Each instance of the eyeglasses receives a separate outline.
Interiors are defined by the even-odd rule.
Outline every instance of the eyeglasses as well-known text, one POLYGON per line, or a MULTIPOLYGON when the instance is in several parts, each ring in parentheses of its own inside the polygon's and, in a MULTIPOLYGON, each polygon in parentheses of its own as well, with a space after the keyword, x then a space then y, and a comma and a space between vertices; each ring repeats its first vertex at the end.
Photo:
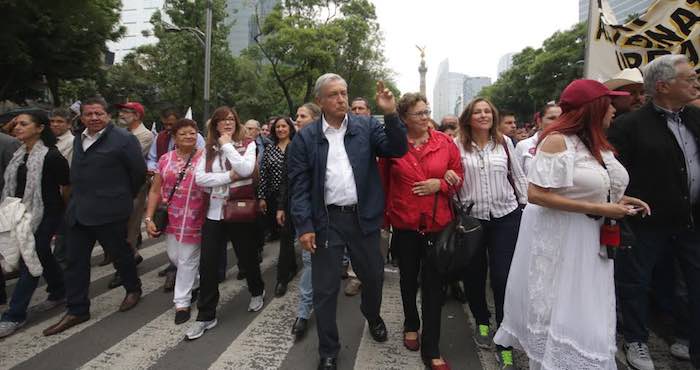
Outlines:
POLYGON ((415 117, 420 117, 424 116, 429 118, 432 112, 430 111, 432 110, 424 110, 426 111, 422 111, 413 113, 407 113, 407 115, 415 117))

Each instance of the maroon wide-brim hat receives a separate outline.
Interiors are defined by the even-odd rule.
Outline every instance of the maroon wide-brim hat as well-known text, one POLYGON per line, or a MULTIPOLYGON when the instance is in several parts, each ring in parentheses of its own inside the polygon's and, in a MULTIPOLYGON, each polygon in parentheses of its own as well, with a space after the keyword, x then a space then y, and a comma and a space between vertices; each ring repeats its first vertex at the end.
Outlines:
POLYGON ((586 79, 578 79, 570 83, 561 93, 559 105, 564 113, 577 109, 590 102, 603 96, 621 96, 630 95, 629 92, 621 91, 615 91, 611 90, 598 81, 586 79))

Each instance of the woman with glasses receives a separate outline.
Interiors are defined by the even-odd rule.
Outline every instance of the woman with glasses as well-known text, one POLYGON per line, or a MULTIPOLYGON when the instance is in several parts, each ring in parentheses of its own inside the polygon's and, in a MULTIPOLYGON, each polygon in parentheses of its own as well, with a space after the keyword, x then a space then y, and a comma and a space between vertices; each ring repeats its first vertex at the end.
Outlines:
POLYGON ((449 366, 440 354, 439 346, 444 279, 436 269, 432 261, 426 258, 426 252, 441 230, 451 222, 450 196, 461 181, 462 168, 457 147, 449 136, 430 128, 430 113, 425 96, 419 93, 406 93, 398 103, 398 114, 406 125, 409 150, 402 158, 380 159, 380 168, 386 193, 386 217, 393 230, 393 253, 398 257, 401 293, 404 313, 404 346, 411 351, 421 350, 421 356, 426 366, 432 369, 449 370, 449 366), (421 323, 416 302, 419 278, 421 283, 421 306, 423 325, 420 335, 421 323))
MULTIPOLYGON (((457 140, 464 169, 464 181, 460 191, 461 199, 467 204, 474 204, 470 214, 481 221, 484 231, 484 243, 476 253, 464 276, 464 284, 468 302, 476 321, 475 342, 479 347, 487 349, 491 347, 490 315, 486 299, 487 270, 490 272, 490 281, 493 293, 496 313, 496 326, 500 325, 503 317, 503 303, 508 275, 516 244, 522 211, 520 205, 527 203, 526 178, 513 154, 514 150, 511 140, 498 131, 499 116, 496 107, 486 99, 477 98, 469 103, 459 118, 460 134, 457 140)), ((512 352, 509 348, 497 347, 497 355, 501 368, 512 368, 512 352)))
MULTIPOLYGON (((271 120, 270 137, 272 144, 267 145, 261 162, 260 173, 260 182, 258 189, 259 208, 264 214, 275 212, 279 209, 278 204, 279 191, 283 176, 286 176, 286 159, 287 147, 295 135, 295 128, 290 118, 282 117, 276 117, 271 120)), ((280 297, 286 293, 288 284, 296 273, 297 269, 294 247, 294 232, 288 227, 280 231, 281 233, 277 271, 277 283, 275 289, 275 296, 280 297)), ((285 228, 284 224, 278 226, 285 228)))
POLYGON ((195 168, 203 156, 203 151, 196 148, 198 129, 196 122, 188 119, 181 119, 172 126, 171 133, 175 143, 175 149, 161 156, 158 162, 149 194, 145 220, 148 234, 152 237, 159 237, 163 232, 166 234, 167 252, 170 261, 177 268, 176 272, 173 301, 176 307, 175 324, 178 325, 190 320, 190 306, 199 284, 199 271, 201 231, 204 218, 204 203, 205 195, 200 187, 195 184, 195 168), (152 219, 158 204, 167 204, 168 224, 164 230, 158 230, 152 219))
MULTIPOLYGON (((208 206, 202 232, 202 238, 200 262, 200 289, 197 320, 186 333, 186 338, 192 340, 201 337, 205 331, 216 326, 216 309, 219 298, 219 261, 229 241, 238 247, 238 255, 241 266, 245 268, 248 289, 252 297, 247 311, 258 311, 263 307, 264 288, 257 256, 257 240, 254 216, 249 222, 224 222, 224 208, 231 195, 242 191, 244 187, 254 186, 253 181, 256 168, 256 146, 254 141, 245 138, 245 130, 236 111, 232 108, 224 106, 216 109, 211 118, 205 148, 205 158, 199 162, 195 170, 195 182, 209 194, 208 206)), ((254 190, 250 191, 254 198, 254 190)))

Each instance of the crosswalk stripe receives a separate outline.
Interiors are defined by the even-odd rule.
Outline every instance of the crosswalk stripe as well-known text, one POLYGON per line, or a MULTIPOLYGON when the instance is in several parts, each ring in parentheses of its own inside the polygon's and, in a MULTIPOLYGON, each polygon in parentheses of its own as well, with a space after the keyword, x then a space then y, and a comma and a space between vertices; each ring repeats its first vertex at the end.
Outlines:
MULTIPOLYGON (((187 324, 176 326, 173 321, 173 310, 171 309, 165 312, 82 366, 81 369, 103 369, 108 368, 131 369, 145 369, 152 366, 166 353, 182 341, 184 333, 188 326, 187 324), (122 355, 128 353, 127 357, 122 355)), ((219 307, 228 302, 246 289, 245 282, 231 279, 219 285, 220 296, 219 307)), ((270 247, 261 265, 261 271, 265 271, 276 263, 277 250, 270 247)), ((237 265, 227 271, 228 276, 238 271, 237 265)), ((195 304, 192 310, 192 319, 189 323, 196 317, 197 311, 195 304)))
MULTIPOLYGON (((141 255, 145 261, 152 257, 156 256, 165 252, 166 248, 165 242, 162 241, 153 245, 140 250, 141 255)), ((111 263, 105 266, 96 266, 91 269, 91 283, 104 277, 112 275, 115 271, 115 270, 111 263)), ((43 289, 37 289, 34 294, 31 300, 30 307, 42 302, 48 298, 48 293, 43 289)))
POLYGON ((288 291, 284 297, 273 299, 232 343, 210 367, 210 369, 251 369, 255 368, 276 369, 280 367, 294 343, 294 338, 291 332, 291 326, 296 316, 296 309, 298 302, 299 291, 297 287, 298 277, 289 286, 288 291))
MULTIPOLYGON (((124 289, 115 289, 106 292, 96 297, 91 300, 91 320, 54 336, 44 337, 42 333, 47 325, 35 325, 23 331, 5 339, 0 346, 0 358, 2 358, 2 366, 10 368, 32 357, 95 324, 114 313, 124 297, 124 289)), ((162 279, 157 278, 158 271, 168 265, 165 264, 141 277, 143 296, 149 294, 162 286, 162 279)), ((52 323, 58 320, 64 314, 62 312, 46 320, 52 323)))
POLYGON ((407 369, 423 369, 423 367, 419 353, 409 351, 403 347, 403 324, 404 318, 398 274, 386 272, 384 282, 382 300, 381 315, 386 324, 389 336, 388 340, 383 343, 378 343, 371 337, 366 322, 354 367, 357 370, 392 369, 402 370, 407 369))

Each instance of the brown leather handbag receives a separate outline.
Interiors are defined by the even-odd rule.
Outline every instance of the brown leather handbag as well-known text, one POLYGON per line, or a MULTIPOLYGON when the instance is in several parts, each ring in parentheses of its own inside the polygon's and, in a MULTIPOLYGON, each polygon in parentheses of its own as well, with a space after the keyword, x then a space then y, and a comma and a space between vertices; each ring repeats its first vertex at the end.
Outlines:
POLYGON ((232 223, 242 223, 253 222, 257 217, 257 200, 255 196, 255 187, 253 183, 230 189, 229 196, 223 206, 223 217, 222 221, 232 223))
MULTIPOLYGON (((256 196, 256 190, 259 174, 259 169, 256 161, 254 173, 250 178, 252 178, 251 184, 244 185, 237 187, 229 188, 229 196, 222 207, 223 217, 221 221, 229 223, 245 223, 254 222, 258 215, 258 204, 256 196)), ((205 172, 212 172, 213 159, 206 158, 205 167, 205 172)), ((233 168, 227 159, 222 165, 229 171, 233 168)), ((245 147, 251 142, 245 141, 243 145, 245 147)), ((236 181, 247 180, 245 179, 240 179, 236 181)))

